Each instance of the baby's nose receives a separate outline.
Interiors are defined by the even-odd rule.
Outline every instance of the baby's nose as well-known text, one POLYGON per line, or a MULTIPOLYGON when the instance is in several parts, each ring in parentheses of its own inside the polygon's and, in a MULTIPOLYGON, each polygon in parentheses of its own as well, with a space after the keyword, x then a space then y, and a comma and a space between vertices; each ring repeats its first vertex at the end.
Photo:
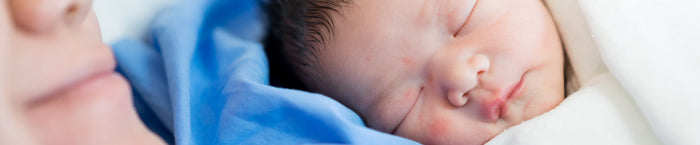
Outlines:
POLYGON ((471 90, 478 85, 480 76, 484 75, 488 71, 490 64, 488 58, 484 55, 474 55, 467 60, 467 66, 464 67, 465 71, 461 72, 454 72, 464 77, 462 78, 456 77, 455 81, 457 81, 453 87, 448 93, 448 100, 454 105, 458 107, 464 105, 468 102, 469 98, 467 94, 469 90, 471 90))
POLYGON ((481 55, 476 55, 470 58, 468 62, 470 66, 471 66, 474 72, 476 72, 477 76, 481 76, 482 75, 488 71, 490 67, 490 63, 488 57, 485 55, 483 55, 479 54, 481 55))
POLYGON ((12 10, 13 19, 18 27, 26 31, 35 32, 40 32, 47 31, 59 25, 77 25, 84 20, 91 10, 92 0, 9 0, 11 10, 12 10))
POLYGON ((460 107, 466 104, 470 98, 466 94, 479 84, 479 78, 487 73, 490 67, 489 59, 487 55, 470 53, 466 52, 462 53, 456 52, 442 52, 437 54, 442 56, 435 56, 432 60, 433 72, 432 74, 441 88, 446 91, 446 96, 448 101, 455 106, 460 107))

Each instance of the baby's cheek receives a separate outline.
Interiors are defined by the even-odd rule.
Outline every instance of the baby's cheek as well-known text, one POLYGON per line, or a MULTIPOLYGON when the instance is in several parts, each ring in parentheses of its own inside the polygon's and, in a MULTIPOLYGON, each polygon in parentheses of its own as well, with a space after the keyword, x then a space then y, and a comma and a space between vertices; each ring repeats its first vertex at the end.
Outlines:
POLYGON ((409 56, 404 56, 402 59, 402 63, 406 66, 410 68, 411 67, 415 64, 414 58, 413 58, 409 56))
POLYGON ((426 137, 422 143, 427 144, 458 144, 462 145, 483 144, 491 137, 495 136, 496 132, 490 129, 483 124, 466 120, 460 120, 455 118, 447 117, 433 117, 433 119, 427 122, 428 127, 425 137, 426 137))
POLYGON ((429 123, 428 134, 428 143, 431 144, 439 143, 444 140, 444 139, 450 135, 448 131, 452 122, 451 120, 444 118, 437 117, 439 118, 435 118, 429 123))
POLYGON ((442 135, 446 132, 448 125, 449 120, 448 120, 441 118, 437 118, 432 121, 430 125, 429 132, 431 137, 438 137, 442 135))

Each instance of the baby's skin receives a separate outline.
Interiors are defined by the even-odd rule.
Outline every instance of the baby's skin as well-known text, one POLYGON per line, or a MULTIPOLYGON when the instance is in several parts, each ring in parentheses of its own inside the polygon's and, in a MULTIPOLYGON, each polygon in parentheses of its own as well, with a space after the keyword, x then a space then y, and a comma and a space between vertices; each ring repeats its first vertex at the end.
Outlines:
POLYGON ((339 13, 332 15, 334 30, 318 55, 319 64, 310 74, 313 78, 303 80, 311 89, 325 94, 343 103, 361 115, 369 127, 418 141, 427 144, 483 144, 507 128, 544 113, 557 106, 564 98, 564 54, 556 28, 543 2, 534 0, 353 0, 349 6, 339 9, 339 13))

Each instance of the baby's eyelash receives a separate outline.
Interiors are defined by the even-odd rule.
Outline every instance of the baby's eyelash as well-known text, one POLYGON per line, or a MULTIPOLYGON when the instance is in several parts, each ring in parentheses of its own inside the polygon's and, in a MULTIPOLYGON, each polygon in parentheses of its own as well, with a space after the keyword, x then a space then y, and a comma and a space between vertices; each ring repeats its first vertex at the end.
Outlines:
POLYGON ((480 0, 476 0, 473 7, 466 20, 466 22, 465 20, 453 35, 453 38, 458 37, 462 32, 464 28, 470 21, 470 20, 475 13, 476 8, 480 0))
MULTIPOLYGON (((464 28, 468 21, 466 21, 461 24, 461 25, 453 35, 453 37, 458 37, 460 33, 461 33, 463 28, 464 28)), ((471 18, 471 15, 470 16, 471 18)))

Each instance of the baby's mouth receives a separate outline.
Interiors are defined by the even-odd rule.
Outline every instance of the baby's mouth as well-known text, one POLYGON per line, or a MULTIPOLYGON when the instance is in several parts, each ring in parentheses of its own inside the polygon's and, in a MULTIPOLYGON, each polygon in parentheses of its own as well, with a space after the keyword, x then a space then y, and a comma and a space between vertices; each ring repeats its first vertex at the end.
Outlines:
POLYGON ((507 113, 509 106, 508 104, 510 100, 514 100, 518 98, 522 95, 523 91, 523 85, 524 77, 521 77, 520 81, 517 84, 511 92, 507 98, 505 102, 504 100, 503 106, 501 107, 500 112, 501 112, 499 116, 501 118, 503 118, 503 115, 507 113))
POLYGON ((504 116, 503 115, 507 113, 509 107, 508 102, 511 100, 517 99, 522 94, 523 90, 523 76, 521 76, 519 80, 505 89, 503 93, 502 92, 495 101, 490 102, 487 104, 485 104, 485 107, 484 112, 486 116, 488 121, 494 122, 498 120, 499 118, 503 118, 504 116))

